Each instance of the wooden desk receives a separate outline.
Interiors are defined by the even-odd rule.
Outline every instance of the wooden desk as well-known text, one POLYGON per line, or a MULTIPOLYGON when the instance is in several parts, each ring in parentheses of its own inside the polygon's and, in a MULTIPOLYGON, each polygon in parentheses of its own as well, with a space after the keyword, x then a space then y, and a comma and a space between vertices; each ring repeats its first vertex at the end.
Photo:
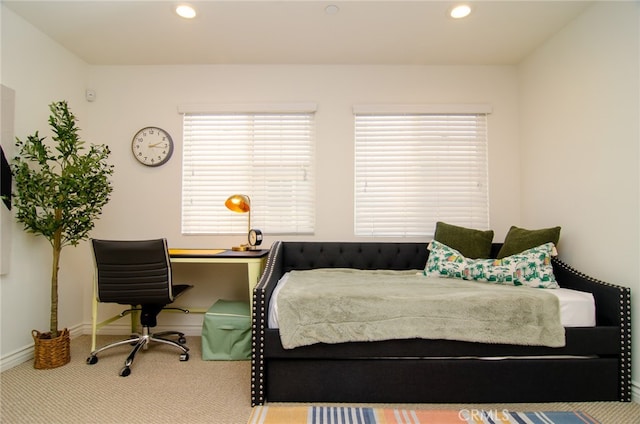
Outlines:
MULTIPOLYGON (((241 251, 237 251, 222 249, 195 249, 173 248, 169 250, 170 262, 175 263, 247 264, 250 311, 252 311, 253 291, 266 265, 266 262, 269 251, 268 249, 241 251)), ((95 292, 95 282, 92 310, 92 344, 91 351, 95 350, 97 331, 101 328, 123 317, 119 315, 114 316, 99 323, 97 322, 98 308, 97 294, 95 292)), ((135 313, 131 313, 131 320, 132 332, 135 332, 138 325, 138 320, 139 314, 135 313)), ((185 307, 191 313, 205 313, 207 309, 185 307)))

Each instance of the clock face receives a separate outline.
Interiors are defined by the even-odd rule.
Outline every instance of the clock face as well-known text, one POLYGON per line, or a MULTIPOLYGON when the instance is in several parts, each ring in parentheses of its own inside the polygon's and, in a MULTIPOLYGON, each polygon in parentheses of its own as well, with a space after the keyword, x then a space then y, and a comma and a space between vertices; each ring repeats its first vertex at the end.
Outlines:
POLYGON ((137 132, 132 141, 132 152, 135 158, 141 163, 147 166, 159 166, 167 162, 170 158, 173 152, 173 142, 171 136, 163 129, 155 127, 145 127, 137 132))
POLYGON ((251 229, 248 234, 248 239, 249 245, 254 246, 260 245, 262 241, 263 237, 261 230, 255 229, 251 229))

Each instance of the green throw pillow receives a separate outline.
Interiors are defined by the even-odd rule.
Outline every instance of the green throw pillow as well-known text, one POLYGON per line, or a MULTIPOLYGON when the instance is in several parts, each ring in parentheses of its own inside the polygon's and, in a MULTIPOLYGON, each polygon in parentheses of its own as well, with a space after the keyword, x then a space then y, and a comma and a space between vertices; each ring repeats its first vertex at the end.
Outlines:
POLYGON ((507 234, 503 245, 497 255, 498 259, 525 251, 534 247, 550 242, 557 246, 559 240, 561 227, 556 227, 534 230, 529 230, 522 228, 512 226, 507 234))
POLYGON ((466 257, 474 259, 479 258, 490 258, 491 252, 492 242, 494 234, 493 230, 480 230, 467 228, 449 224, 442 222, 437 222, 434 236, 434 240, 446 245, 456 250, 466 257))

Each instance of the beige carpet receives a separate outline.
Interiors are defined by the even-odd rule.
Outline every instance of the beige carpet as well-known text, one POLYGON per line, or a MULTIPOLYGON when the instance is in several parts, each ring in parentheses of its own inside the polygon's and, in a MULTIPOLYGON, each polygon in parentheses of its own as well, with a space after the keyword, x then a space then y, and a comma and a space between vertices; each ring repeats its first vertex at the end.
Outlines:
MULTIPOLYGON (((1 423, 62 423, 66 424, 85 423, 196 423, 245 424, 251 412, 249 384, 250 378, 250 361, 202 361, 199 337, 187 337, 187 343, 190 349, 190 359, 186 362, 179 362, 179 351, 165 345, 153 345, 148 351, 139 353, 132 367, 132 374, 127 377, 120 377, 119 372, 130 347, 124 346, 102 352, 96 365, 87 365, 85 361, 90 349, 90 336, 82 336, 72 340, 71 363, 52 370, 34 370, 31 363, 25 363, 1 373, 1 423)), ((98 337, 98 346, 121 338, 112 336, 98 337)))
MULTIPOLYGON (((124 379, 118 375, 128 348, 122 347, 102 354, 98 363, 92 366, 86 365, 85 360, 89 352, 90 336, 82 336, 72 341, 72 359, 70 364, 53 370, 34 370, 30 361, 1 373, 0 388, 1 392, 0 419, 1 424, 27 423, 32 424, 127 423, 246 424, 250 415, 250 361, 201 361, 200 337, 187 337, 192 356, 188 362, 179 362, 178 353, 168 346, 157 345, 137 358, 132 368, 132 374, 124 379)), ((507 409, 516 411, 545 410, 581 410, 589 413, 604 424, 640 424, 640 403, 595 402, 590 403, 504 404, 462 405, 458 404, 423 404, 402 406, 415 409, 507 409)), ((97 340, 100 345, 119 338, 104 335, 97 340)), ((395 405, 370 405, 390 408, 395 405)))

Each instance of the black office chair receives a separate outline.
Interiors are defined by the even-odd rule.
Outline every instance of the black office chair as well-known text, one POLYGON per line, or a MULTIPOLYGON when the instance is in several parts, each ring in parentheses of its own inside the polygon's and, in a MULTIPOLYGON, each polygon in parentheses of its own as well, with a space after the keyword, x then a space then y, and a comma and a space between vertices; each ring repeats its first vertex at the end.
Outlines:
POLYGON ((150 334, 149 329, 157 325, 157 315, 163 310, 170 309, 179 310, 188 313, 187 309, 165 307, 192 286, 188 285, 173 285, 171 268, 166 239, 132 241, 100 240, 92 239, 96 270, 95 279, 97 299, 101 303, 115 303, 132 306, 119 315, 121 316, 139 311, 142 328, 142 334, 134 334, 128 339, 115 342, 92 351, 86 361, 90 365, 97 363, 99 353, 110 348, 127 344, 135 345, 125 361, 124 367, 120 372, 120 376, 127 377, 131 372, 131 365, 139 349, 146 349, 151 341, 159 342, 173 346, 181 350, 180 361, 189 360, 188 348, 184 344, 186 340, 182 332, 172 331, 150 334), (178 335, 178 342, 164 337, 171 335, 178 335))

